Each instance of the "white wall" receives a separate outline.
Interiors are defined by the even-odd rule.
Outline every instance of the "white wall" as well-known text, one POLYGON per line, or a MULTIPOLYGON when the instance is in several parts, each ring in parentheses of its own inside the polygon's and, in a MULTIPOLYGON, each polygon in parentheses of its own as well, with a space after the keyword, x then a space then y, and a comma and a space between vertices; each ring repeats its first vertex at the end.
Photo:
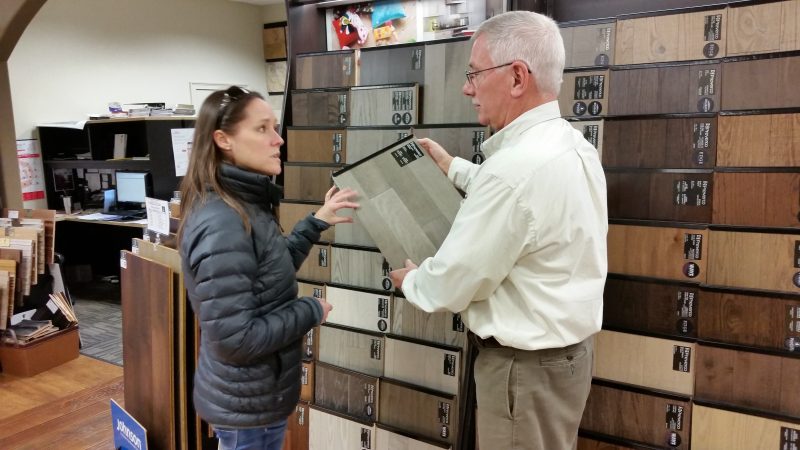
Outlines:
POLYGON ((262 19, 265 24, 267 23, 282 22, 287 20, 287 13, 285 4, 282 0, 274 4, 265 6, 263 8, 263 15, 262 19))
POLYGON ((106 112, 109 101, 128 103, 147 101, 165 102, 168 107, 190 102, 189 82, 241 83, 261 92, 266 90, 262 37, 264 7, 225 0, 48 0, 23 34, 9 60, 10 81, 17 139, 31 138, 37 123, 84 120, 89 113, 106 112))

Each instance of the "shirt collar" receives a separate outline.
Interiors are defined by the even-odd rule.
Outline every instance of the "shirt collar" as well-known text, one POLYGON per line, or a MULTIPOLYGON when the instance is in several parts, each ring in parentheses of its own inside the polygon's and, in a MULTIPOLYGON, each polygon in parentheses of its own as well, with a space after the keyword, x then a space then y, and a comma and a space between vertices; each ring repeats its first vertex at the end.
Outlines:
POLYGON ((499 131, 493 135, 482 144, 482 151, 487 158, 491 156, 503 148, 508 146, 522 134, 529 129, 543 122, 561 117, 559 106, 557 101, 552 101, 538 106, 523 113, 499 131))

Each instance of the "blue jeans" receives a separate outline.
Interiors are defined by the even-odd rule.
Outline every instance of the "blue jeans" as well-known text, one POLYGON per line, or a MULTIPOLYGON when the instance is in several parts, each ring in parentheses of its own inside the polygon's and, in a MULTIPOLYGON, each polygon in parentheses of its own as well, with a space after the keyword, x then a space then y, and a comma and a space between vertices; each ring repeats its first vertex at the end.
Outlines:
POLYGON ((287 424, 287 418, 269 426, 258 428, 239 429, 221 428, 215 428, 215 432, 219 440, 219 445, 218 450, 280 450, 282 446, 287 424))

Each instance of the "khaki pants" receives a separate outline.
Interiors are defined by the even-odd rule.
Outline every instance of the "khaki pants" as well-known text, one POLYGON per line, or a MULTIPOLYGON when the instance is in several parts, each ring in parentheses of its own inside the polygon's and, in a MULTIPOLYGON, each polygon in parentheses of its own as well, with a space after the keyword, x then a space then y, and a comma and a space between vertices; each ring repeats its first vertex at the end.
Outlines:
POLYGON ((593 336, 583 342, 559 349, 547 349, 535 351, 525 351, 512 348, 487 345, 481 348, 475 363, 475 377, 477 402, 477 421, 479 448, 483 450, 568 450, 576 448, 578 429, 590 389, 592 376, 593 336))

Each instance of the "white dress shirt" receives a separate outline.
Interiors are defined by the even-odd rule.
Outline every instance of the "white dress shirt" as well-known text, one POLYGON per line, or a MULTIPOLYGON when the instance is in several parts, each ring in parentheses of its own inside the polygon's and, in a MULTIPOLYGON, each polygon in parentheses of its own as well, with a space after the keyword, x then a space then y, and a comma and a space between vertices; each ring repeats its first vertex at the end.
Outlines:
POLYGON ((408 300, 427 312, 447 310, 460 313, 468 328, 482 338, 493 337, 503 345, 525 350, 559 348, 579 342, 601 330, 603 291, 607 270, 606 238, 608 225, 605 176, 596 149, 583 138, 582 134, 561 118, 557 102, 549 102, 526 112, 483 143, 482 150, 488 159, 480 166, 457 157, 453 161, 447 174, 455 186, 467 193, 450 231, 436 255, 423 261, 417 270, 409 271, 401 287, 408 300))

